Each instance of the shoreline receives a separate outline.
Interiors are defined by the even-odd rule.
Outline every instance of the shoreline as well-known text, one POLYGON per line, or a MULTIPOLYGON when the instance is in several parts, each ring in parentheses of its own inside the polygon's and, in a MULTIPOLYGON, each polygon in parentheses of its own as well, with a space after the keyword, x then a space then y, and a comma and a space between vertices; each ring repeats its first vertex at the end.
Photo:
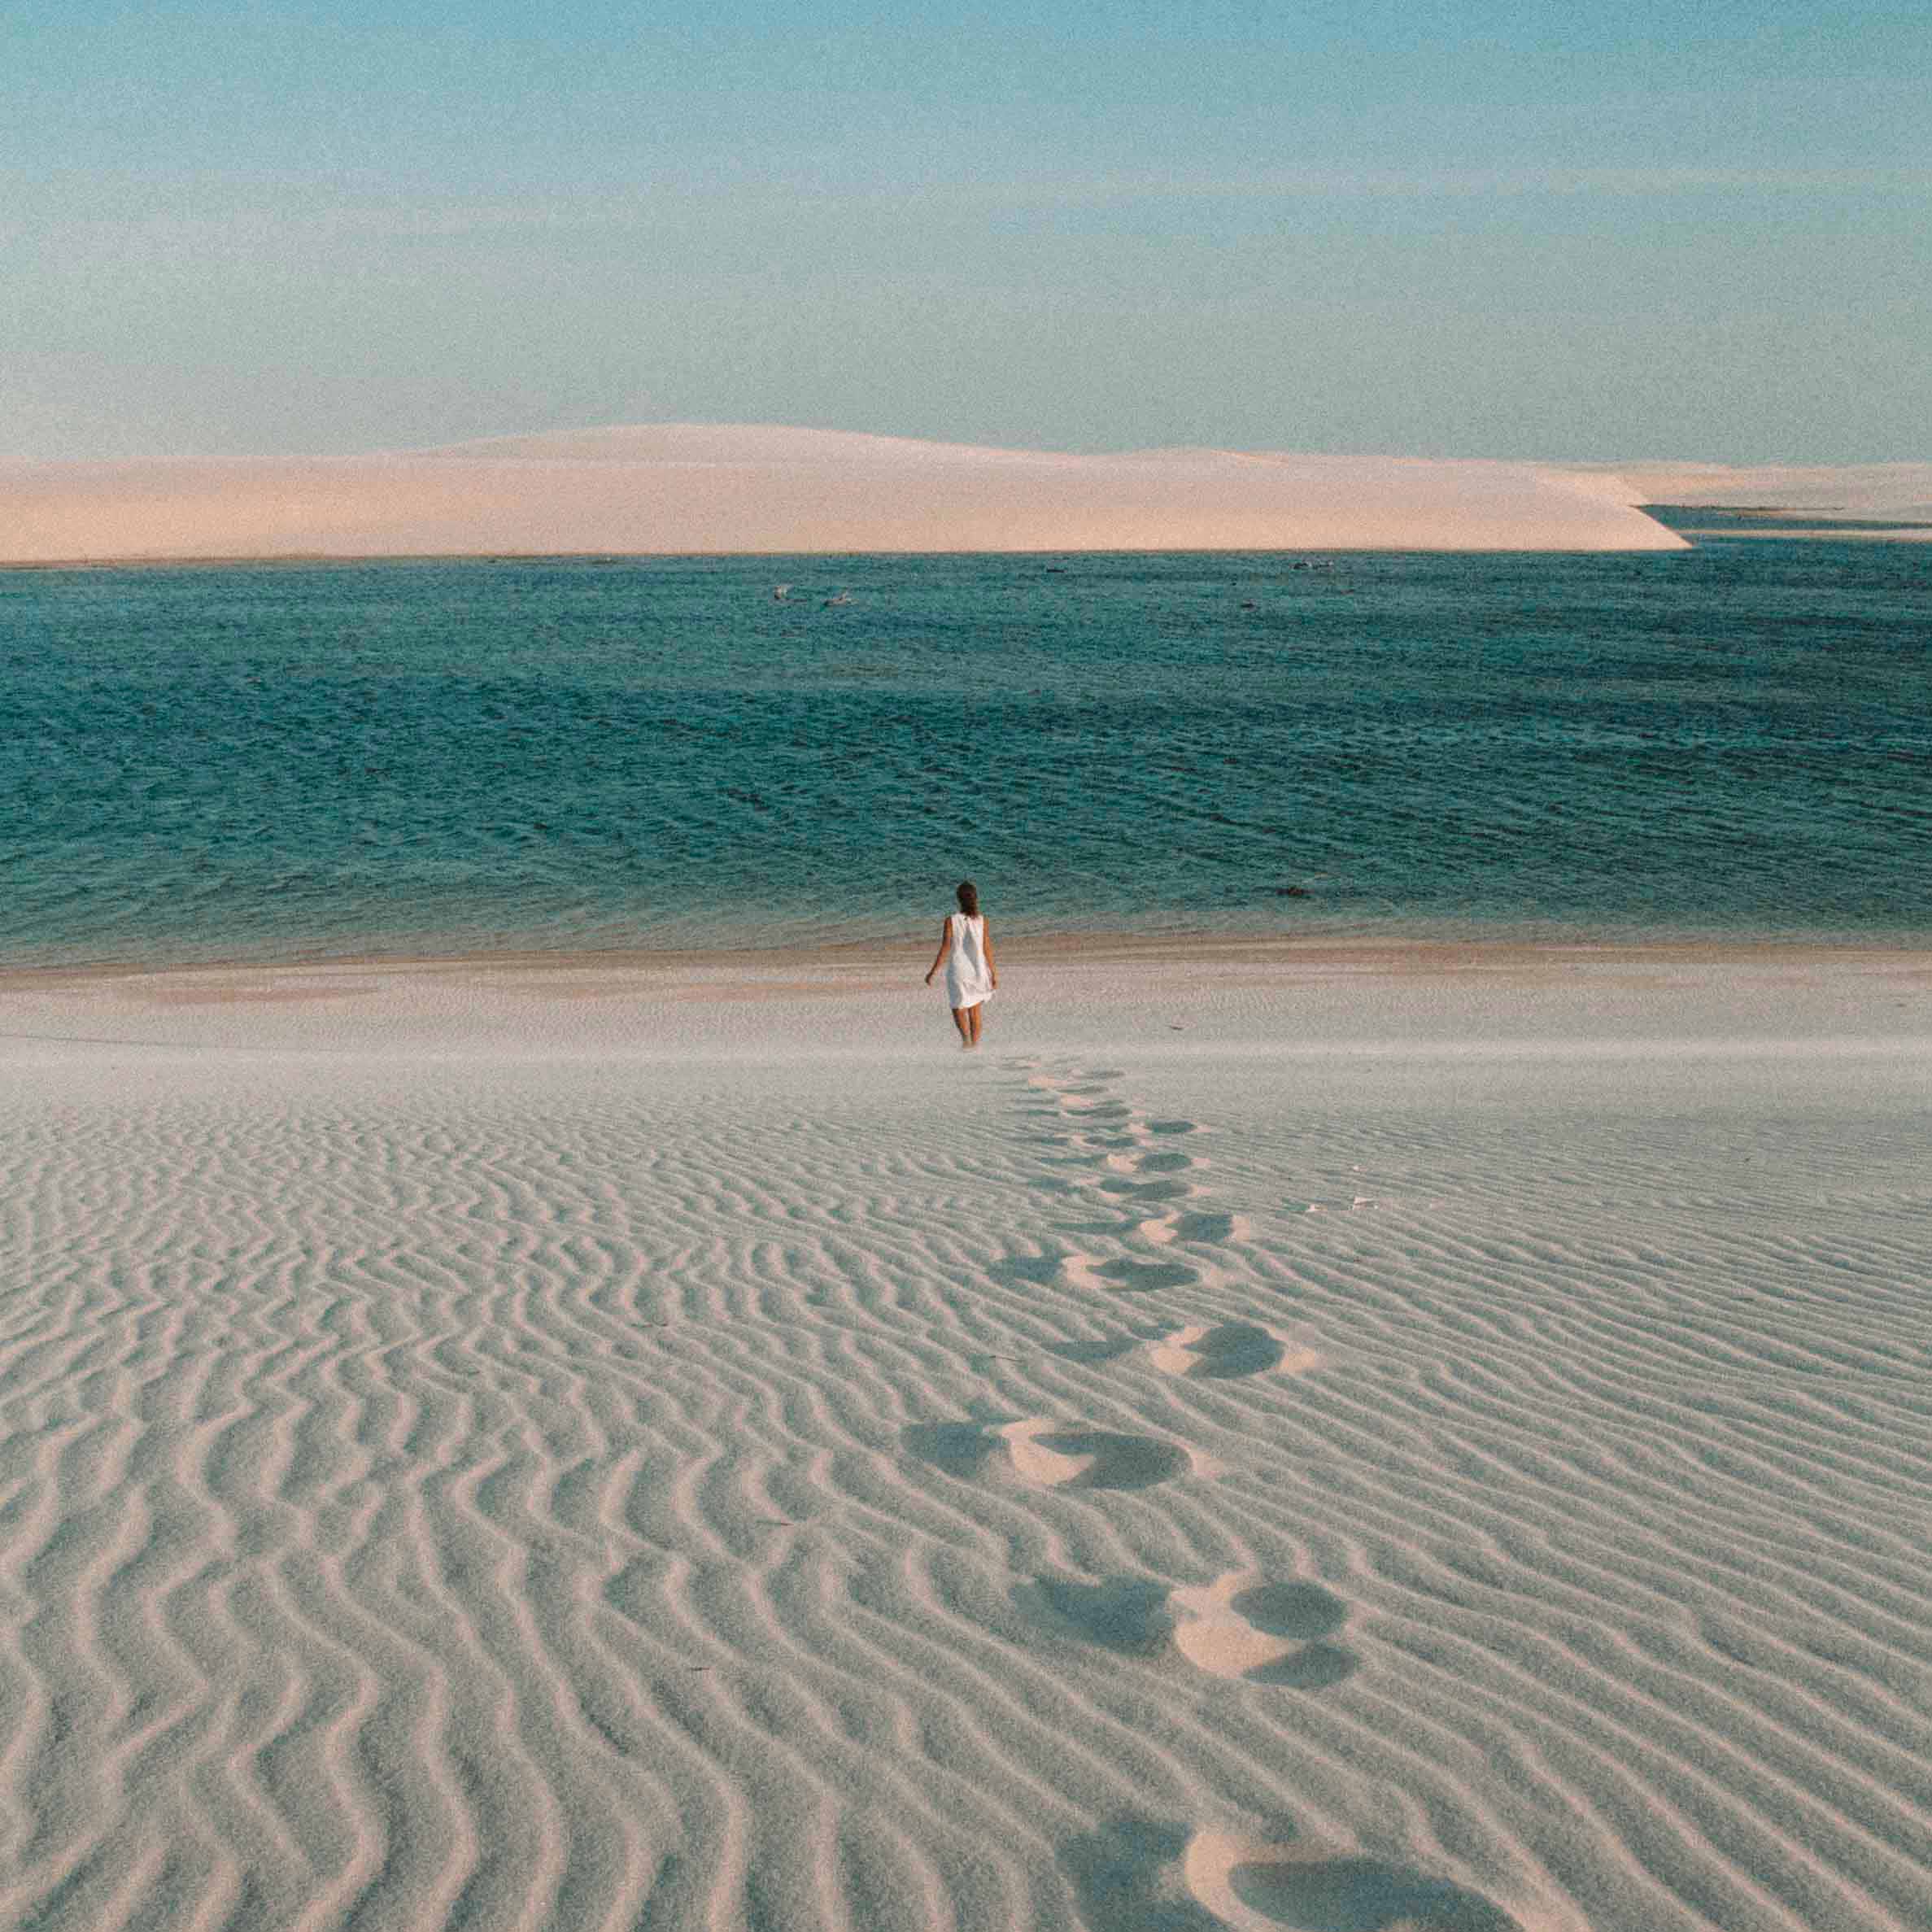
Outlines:
MULTIPOLYGON (((1932 935, 1891 939, 1481 937, 1309 937, 1195 932, 1168 935, 1104 931, 1001 936, 997 943, 1003 961, 1025 965, 1110 966, 1139 963, 1307 968, 1412 975, 1493 970, 1523 971, 1583 963, 1751 965, 1918 962, 1932 972, 1932 935)), ((655 975, 899 970, 932 940, 923 927, 901 938, 864 939, 795 946, 543 949, 513 947, 482 952, 353 952, 267 961, 238 954, 199 961, 89 960, 0 967, 0 993, 98 983, 214 978, 295 978, 353 973, 420 976, 629 973, 645 980, 655 975)))
MULTIPOLYGON (((1138 940, 1112 938, 999 942, 1002 985, 988 1007, 987 1058, 1065 1053, 1280 1063, 1306 1058, 1612 1058, 1661 1067, 1674 1056, 1751 1057, 1774 1065, 1831 1055, 1891 1056, 1899 1078, 1932 1053, 1932 948, 1775 944, 1138 940)), ((267 1067, 316 1056, 383 1066, 425 1058, 486 1066, 732 1064, 762 1079, 798 1066, 910 1066, 959 1057, 942 999, 922 983, 930 940, 899 946, 870 944, 784 953, 519 954, 134 970, 97 966, 0 973, 0 1062, 97 1062, 102 1053, 165 1051, 177 1065, 239 1053, 267 1067)))

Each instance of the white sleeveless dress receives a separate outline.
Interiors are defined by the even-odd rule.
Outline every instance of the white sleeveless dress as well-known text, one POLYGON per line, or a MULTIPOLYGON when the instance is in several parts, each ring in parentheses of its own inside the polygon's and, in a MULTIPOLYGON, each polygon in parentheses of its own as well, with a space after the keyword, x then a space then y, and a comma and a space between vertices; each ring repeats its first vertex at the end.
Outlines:
POLYGON ((993 989, 985 955, 983 916, 953 913, 947 922, 950 943, 944 966, 944 988, 948 1005, 955 1010, 967 1009, 984 1002, 993 989))

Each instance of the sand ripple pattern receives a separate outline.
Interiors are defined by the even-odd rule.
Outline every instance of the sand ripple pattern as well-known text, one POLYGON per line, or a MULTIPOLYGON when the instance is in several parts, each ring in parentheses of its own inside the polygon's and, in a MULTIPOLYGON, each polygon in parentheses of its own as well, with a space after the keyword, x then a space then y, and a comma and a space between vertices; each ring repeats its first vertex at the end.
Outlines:
POLYGON ((37 1928, 932 1929, 1443 1928, 1445 1932, 1905 1932, 1932 1899, 1932 1416, 1925 1188, 1908 1136, 1866 1133, 1856 1161, 1801 1122, 1764 1138, 1749 1190, 1714 1177, 1710 1122, 1600 1123, 1546 1145, 1477 1119, 1455 1136, 1289 1102, 1244 1117, 1160 1066, 946 1063, 941 1093, 827 1092, 806 1076, 595 1069, 305 1071, 299 1059, 177 1079, 24 1078, 0 1103, 5 1276, 0 1339, 0 1921, 37 1928))

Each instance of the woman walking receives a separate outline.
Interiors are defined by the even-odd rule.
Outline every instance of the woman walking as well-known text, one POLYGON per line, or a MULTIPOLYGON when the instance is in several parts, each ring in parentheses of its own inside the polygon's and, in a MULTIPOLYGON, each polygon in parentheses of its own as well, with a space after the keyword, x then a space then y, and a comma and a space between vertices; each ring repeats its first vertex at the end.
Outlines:
POLYGON ((974 883, 967 880, 957 887, 957 912, 948 917, 943 926, 937 956, 925 977, 927 986, 944 967, 946 998, 965 1049, 977 1047, 980 1041, 983 1002, 999 986, 992 946, 974 883))

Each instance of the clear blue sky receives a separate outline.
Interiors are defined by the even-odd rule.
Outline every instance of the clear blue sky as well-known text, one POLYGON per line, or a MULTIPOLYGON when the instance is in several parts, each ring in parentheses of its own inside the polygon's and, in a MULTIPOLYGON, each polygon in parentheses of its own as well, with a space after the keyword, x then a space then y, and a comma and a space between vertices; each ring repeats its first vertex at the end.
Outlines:
POLYGON ((1932 8, 1790 0, 1637 0, 1582 11, 1531 0, 1035 0, 954 11, 827 0, 714 0, 688 10, 579 0, 5 0, 0 9, 0 456, 341 451, 654 419, 770 421, 993 443, 1100 450, 1175 443, 1429 454, 1854 461, 1932 456, 1932 8))

